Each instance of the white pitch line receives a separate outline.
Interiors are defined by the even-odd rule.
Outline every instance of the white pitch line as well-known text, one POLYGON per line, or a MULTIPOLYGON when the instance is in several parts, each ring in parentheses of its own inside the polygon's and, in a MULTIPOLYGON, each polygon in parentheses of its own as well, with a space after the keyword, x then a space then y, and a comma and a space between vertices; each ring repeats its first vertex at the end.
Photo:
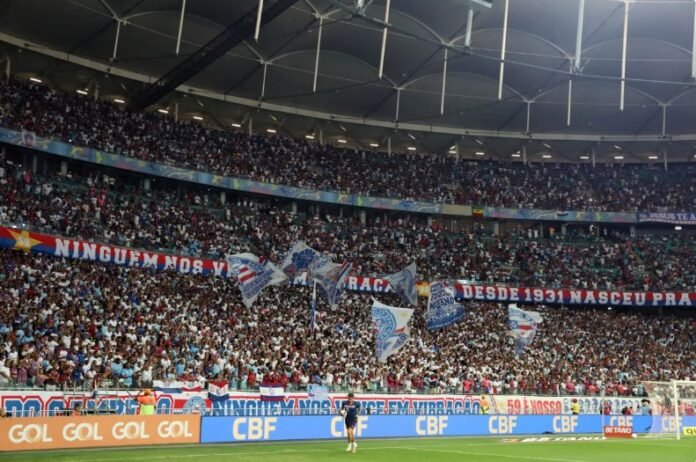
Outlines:
POLYGON ((466 451, 448 450, 412 447, 403 447, 400 449, 419 451, 447 453, 466 455, 481 456, 494 457, 507 458, 519 460, 521 459, 528 460, 558 462, 584 462, 583 460, 575 459, 571 459, 551 458, 526 456, 514 455, 510 455, 491 453, 472 452, 466 451))

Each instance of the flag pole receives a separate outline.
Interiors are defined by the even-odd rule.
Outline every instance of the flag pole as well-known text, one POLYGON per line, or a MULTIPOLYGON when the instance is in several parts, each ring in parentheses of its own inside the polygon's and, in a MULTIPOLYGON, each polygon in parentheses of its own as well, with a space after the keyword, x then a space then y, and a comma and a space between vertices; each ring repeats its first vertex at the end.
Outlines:
POLYGON ((312 308, 311 314, 310 329, 311 334, 314 335, 315 331, 316 319, 316 291, 317 283, 315 279, 313 282, 313 289, 311 306, 312 308))

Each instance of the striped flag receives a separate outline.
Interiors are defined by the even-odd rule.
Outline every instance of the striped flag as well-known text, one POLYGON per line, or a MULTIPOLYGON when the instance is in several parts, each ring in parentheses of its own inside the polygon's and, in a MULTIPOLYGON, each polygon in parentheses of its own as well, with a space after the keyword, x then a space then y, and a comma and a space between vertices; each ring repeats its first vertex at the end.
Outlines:
POLYGON ((247 308, 251 307, 256 299, 267 286, 280 284, 288 279, 286 275, 281 271, 270 261, 262 258, 257 257, 253 254, 245 253, 230 256, 227 260, 231 270, 231 274, 235 276, 239 285, 244 304, 247 308))
POLYGON ((224 381, 210 381, 208 384, 208 396, 211 401, 215 402, 224 401, 229 399, 229 386, 228 382, 224 381))

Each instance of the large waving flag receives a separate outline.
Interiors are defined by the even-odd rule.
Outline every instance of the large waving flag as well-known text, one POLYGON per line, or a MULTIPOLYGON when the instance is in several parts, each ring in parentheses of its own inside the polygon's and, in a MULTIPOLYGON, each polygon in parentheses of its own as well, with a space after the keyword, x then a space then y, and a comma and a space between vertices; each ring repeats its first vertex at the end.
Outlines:
POLYGON ((433 330, 446 327, 458 321, 464 317, 465 311, 463 306, 455 302, 454 293, 454 289, 449 283, 442 281, 431 283, 428 301, 428 308, 426 314, 426 322, 428 330, 433 330))
POLYGON ((251 307, 254 302, 263 289, 270 285, 276 285, 288 280, 287 276, 281 271, 269 260, 261 259, 251 254, 246 253, 242 254, 233 255, 227 259, 232 274, 237 278, 244 304, 247 308, 251 307))
POLYGON ((295 243, 286 256, 281 266, 281 270, 291 277, 295 277, 300 275, 304 272, 309 271, 310 267, 315 260, 321 258, 321 254, 308 246, 303 241, 299 241, 295 243))
POLYGON ((327 258, 323 257, 319 257, 313 261, 309 271, 310 276, 321 288, 329 305, 333 308, 337 305, 341 289, 352 267, 352 263, 337 264, 332 262, 327 258))
POLYGON ((508 323, 510 329, 509 333, 515 341, 515 355, 518 356, 527 346, 531 344, 538 330, 538 324, 544 320, 539 312, 525 311, 513 304, 509 304, 508 309, 509 320, 508 323))
POLYGON ((409 266, 398 272, 385 277, 394 292, 401 297, 404 301, 413 305, 417 305, 416 270, 416 263, 412 262, 409 266))
POLYGON ((408 323, 413 313, 412 309, 392 307, 373 300, 372 311, 372 318, 375 335, 376 355, 379 362, 384 362, 406 344, 410 338, 410 330, 408 323))

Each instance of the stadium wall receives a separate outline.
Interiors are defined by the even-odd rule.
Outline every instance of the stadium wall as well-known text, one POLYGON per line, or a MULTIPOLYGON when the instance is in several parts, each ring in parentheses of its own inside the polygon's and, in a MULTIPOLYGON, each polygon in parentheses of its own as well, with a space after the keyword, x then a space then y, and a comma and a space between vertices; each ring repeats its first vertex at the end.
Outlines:
MULTIPOLYGON (((192 415, 40 417, 0 419, 0 451, 17 451, 134 446, 148 446, 180 444, 258 442, 302 440, 342 440, 346 435, 343 418, 339 416, 220 417, 192 415)), ((593 415, 571 416, 566 415, 526 416, 494 415, 465 416, 461 415, 437 416, 367 416, 360 417, 356 430, 357 438, 406 438, 429 437, 550 435, 584 435, 601 433, 604 425, 630 427, 634 433, 675 433, 677 420, 668 416, 607 416, 593 415)), ((696 427, 696 416, 682 417, 680 424, 685 432, 696 427)))

